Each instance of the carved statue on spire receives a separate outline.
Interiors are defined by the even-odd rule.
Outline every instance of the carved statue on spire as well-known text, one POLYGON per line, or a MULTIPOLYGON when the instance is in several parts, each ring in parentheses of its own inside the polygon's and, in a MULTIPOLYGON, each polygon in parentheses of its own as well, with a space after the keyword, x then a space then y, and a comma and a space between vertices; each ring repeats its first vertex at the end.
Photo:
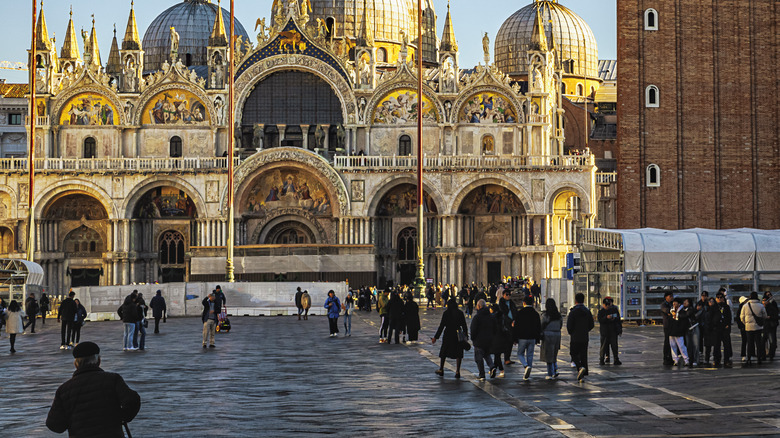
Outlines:
POLYGON ((173 25, 170 29, 170 35, 171 57, 171 62, 175 62, 178 57, 179 41, 180 38, 173 25))
POLYGON ((487 32, 485 32, 483 37, 482 39, 482 43, 484 55, 485 62, 489 64, 490 56, 490 40, 487 32))

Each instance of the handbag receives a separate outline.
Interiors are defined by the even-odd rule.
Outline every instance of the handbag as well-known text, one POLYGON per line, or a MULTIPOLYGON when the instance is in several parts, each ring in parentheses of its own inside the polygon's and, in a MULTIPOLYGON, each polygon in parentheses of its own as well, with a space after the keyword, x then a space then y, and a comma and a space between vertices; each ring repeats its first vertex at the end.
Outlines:
POLYGON ((456 332, 459 346, 465 350, 465 351, 469 351, 471 348, 471 346, 468 340, 467 336, 463 330, 459 327, 456 332))
POLYGON ((756 316, 756 315, 752 309, 752 307, 749 302, 748 304, 747 304, 751 313, 754 318, 754 320, 759 327, 763 327, 765 322, 765 318, 756 316))

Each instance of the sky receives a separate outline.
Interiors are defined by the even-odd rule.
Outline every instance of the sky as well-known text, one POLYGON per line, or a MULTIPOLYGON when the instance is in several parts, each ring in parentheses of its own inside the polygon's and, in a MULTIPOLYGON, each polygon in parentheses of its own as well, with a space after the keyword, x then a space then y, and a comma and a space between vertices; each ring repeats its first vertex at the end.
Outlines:
MULTIPOLYGON (((46 0, 43 5, 50 36, 56 33, 58 55, 63 44, 71 4, 77 35, 82 27, 88 31, 91 27, 91 14, 95 16, 102 61, 106 63, 113 36, 113 25, 116 24, 120 46, 130 9, 130 0, 46 0)), ((451 0, 451 10, 454 28, 460 51, 460 67, 469 68, 482 61, 482 34, 488 31, 492 48, 496 34, 504 21, 516 11, 528 4, 533 0, 510 1, 506 0, 451 0)), ((616 59, 616 0, 558 0, 579 15, 590 25, 597 41, 600 59, 616 59)), ((6 42, 0 46, 0 61, 25 62, 31 38, 31 1, 13 0, 13 6, 7 4, 3 9, 5 17, 4 24, 0 29, 0 41, 6 42)), ((270 16, 272 0, 235 0, 235 13, 238 19, 250 33, 257 18, 270 16)), ((181 0, 135 0, 135 9, 139 31, 143 38, 143 33, 157 15, 181 0)), ((27 82, 27 72, 0 69, 0 78, 5 78, 10 83, 27 82)), ((438 35, 441 35, 447 8, 447 0, 434 0, 437 17, 438 35)), ((229 0, 223 0, 223 7, 229 9, 229 0)), ((83 48, 79 37, 79 46, 83 52, 83 48)))

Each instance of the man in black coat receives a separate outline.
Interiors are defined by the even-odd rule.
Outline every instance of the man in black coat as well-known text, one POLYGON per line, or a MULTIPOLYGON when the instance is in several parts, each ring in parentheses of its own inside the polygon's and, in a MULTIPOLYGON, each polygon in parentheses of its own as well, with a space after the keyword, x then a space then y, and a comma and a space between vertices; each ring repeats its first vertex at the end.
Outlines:
POLYGON ((301 316, 303 312, 303 307, 301 303, 301 298, 303 294, 303 293, 300 287, 297 287, 297 291, 295 294, 294 299, 295 303, 298 313, 298 320, 301 320, 301 316))
POLYGON ((39 307, 36 299, 34 293, 30 293, 28 297, 25 302, 25 312, 28 318, 28 322, 25 327, 31 326, 31 333, 35 333, 35 325, 38 311, 39 307))
POLYGON ((68 431, 70 436, 87 437, 124 437, 122 426, 134 419, 140 409, 141 402, 138 393, 129 388, 120 375, 103 371, 100 367, 100 349, 95 343, 87 341, 79 344, 73 350, 75 370, 72 378, 58 388, 46 421, 46 426, 52 431, 58 433, 68 431))
POLYGON ((42 295, 39 303, 40 311, 42 319, 41 324, 42 326, 45 325, 46 315, 49 310, 49 307, 50 303, 49 299, 46 295, 46 293, 42 293, 42 295))
POLYGON ((770 360, 774 360, 777 346, 777 332, 778 322, 780 319, 780 312, 777 304, 774 300, 770 291, 766 291, 763 296, 762 301, 768 315, 763 328, 764 345, 767 347, 767 356, 770 360))
POLYGON ((674 364, 672 357, 671 349, 669 339, 672 322, 671 312, 672 308, 672 304, 674 297, 671 291, 664 292, 664 301, 660 304, 660 309, 662 313, 663 321, 663 331, 664 335, 663 352, 663 365, 670 366, 674 364))
POLYGON ((607 297, 603 299, 602 307, 598 312, 597 316, 600 326, 600 333, 601 341, 600 345, 599 364, 604 365, 609 362, 609 351, 611 346, 615 366, 623 363, 619 360, 618 353, 618 336, 622 334, 622 325, 619 310, 613 303, 611 298, 607 297))
MULTIPOLYGON (((499 301, 499 305, 502 316, 501 320, 504 325, 509 325, 505 328, 511 332, 514 318, 517 318, 517 308, 511 297, 511 289, 504 289, 502 296, 499 301)), ((514 342, 513 341, 513 337, 510 332, 509 339, 503 353, 504 363, 508 365, 512 364, 511 355, 514 342)))
POLYGON ((73 334, 73 324, 75 319, 75 315, 77 310, 77 306, 74 300, 75 292, 70 291, 67 299, 64 299, 61 303, 58 312, 57 321, 61 323, 61 345, 60 349, 69 349, 73 334))
POLYGON ((535 345, 540 343, 542 337, 541 322, 539 314, 533 307, 534 299, 532 295, 528 295, 523 298, 523 307, 519 309, 513 323, 515 338, 518 348, 518 357, 524 368, 523 380, 528 380, 532 369, 535 345))
POLYGON ((732 320, 732 315, 730 307, 727 303, 725 298, 725 294, 720 291, 716 294, 716 304, 715 308, 710 310, 707 315, 708 325, 713 335, 714 341, 714 349, 713 353, 715 366, 719 367, 721 363, 721 358, 723 358, 723 366, 729 368, 733 365, 731 359, 733 353, 732 351, 730 331, 732 320), (723 347, 723 356, 721 356, 721 344, 723 347))
POLYGON ((496 374, 496 368, 489 353, 493 338, 496 332, 495 319, 491 317, 490 312, 486 305, 486 300, 480 299, 476 305, 476 313, 472 319, 470 328, 473 346, 474 346, 474 359, 477 364, 479 372, 479 379, 484 381, 485 377, 484 361, 486 362, 490 370, 490 377, 494 378, 496 374))
POLYGON ((588 373, 587 356, 587 351, 589 339, 589 331, 593 329, 595 324, 591 313, 584 304, 584 294, 578 292, 575 296, 575 306, 570 310, 567 320, 567 330, 571 338, 571 346, 570 346, 572 357, 578 370, 577 379, 581 382, 588 373))
POLYGON ((162 317, 164 323, 167 315, 167 309, 166 302, 164 298, 161 294, 161 290, 157 290, 155 296, 151 299, 150 304, 151 309, 152 307, 153 316, 155 323, 154 333, 159 333, 159 322, 162 317))

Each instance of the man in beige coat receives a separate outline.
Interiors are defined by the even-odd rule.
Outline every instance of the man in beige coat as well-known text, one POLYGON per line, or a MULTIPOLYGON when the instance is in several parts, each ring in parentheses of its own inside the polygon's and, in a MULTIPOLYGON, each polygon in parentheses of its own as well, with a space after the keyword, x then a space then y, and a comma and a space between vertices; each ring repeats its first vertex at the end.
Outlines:
POLYGON ((762 334, 764 322, 768 316, 765 308, 758 299, 758 295, 756 291, 750 293, 750 297, 743 306, 739 316, 744 325, 747 336, 747 357, 746 366, 752 366, 752 357, 756 357, 759 366, 764 359, 765 354, 764 347, 762 343, 762 334))

